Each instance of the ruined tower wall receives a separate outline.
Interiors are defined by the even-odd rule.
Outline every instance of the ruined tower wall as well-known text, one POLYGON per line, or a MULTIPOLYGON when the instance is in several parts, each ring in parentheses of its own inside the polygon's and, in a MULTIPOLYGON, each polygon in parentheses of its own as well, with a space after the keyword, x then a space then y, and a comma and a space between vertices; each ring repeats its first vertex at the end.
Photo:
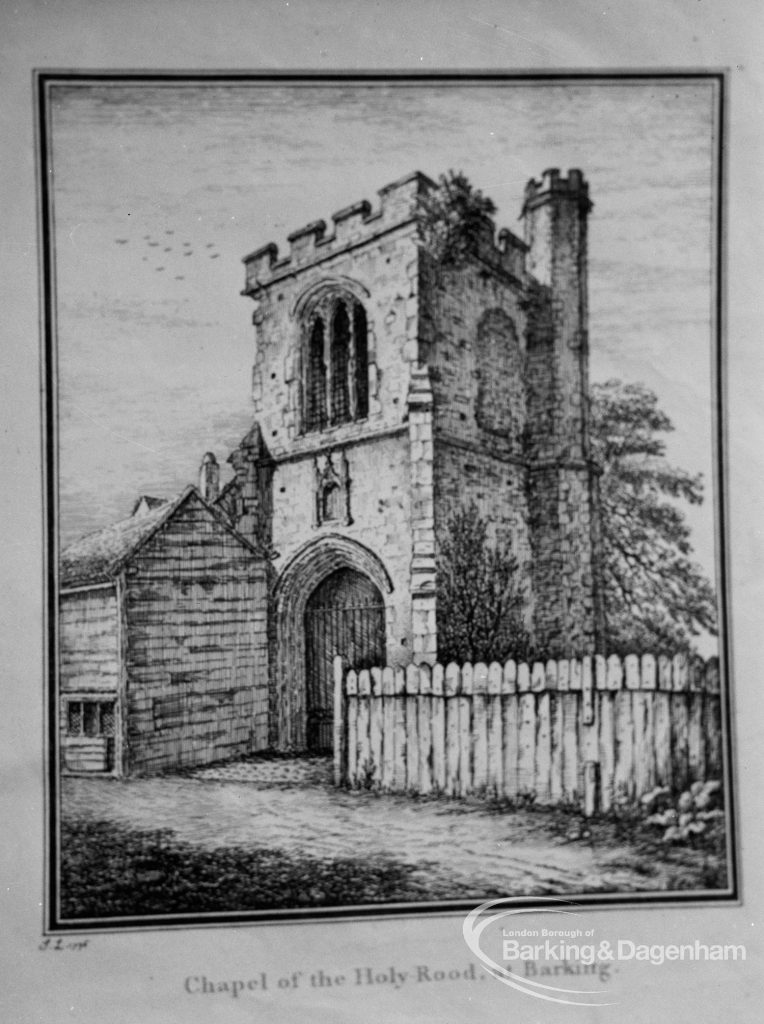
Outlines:
MULTIPOLYGON (((359 543, 379 556, 392 580, 394 590, 385 596, 388 635, 387 650, 389 664, 407 664, 412 650, 410 579, 412 553, 408 437, 404 433, 364 443, 359 440, 343 449, 348 466, 350 495, 351 523, 329 522, 316 527, 313 502, 315 471, 312 457, 281 461, 274 481, 274 529, 275 545, 279 555, 275 562, 276 571, 287 564, 306 543, 327 535, 341 535, 359 543)), ((319 456, 319 466, 323 468, 325 456, 319 456)))
POLYGON ((474 258, 457 266, 441 266, 424 256, 421 274, 422 350, 430 371, 434 403, 434 495, 436 550, 440 549, 452 515, 473 503, 488 523, 490 542, 509 543, 519 563, 522 586, 527 596, 529 625, 532 613, 531 556, 526 488, 525 437, 526 430, 524 281, 499 264, 499 254, 487 251, 484 259, 474 258))
POLYGON ((305 671, 300 600, 342 559, 384 584, 388 664, 437 660, 437 561, 450 517, 473 502, 488 523, 490 540, 509 544, 518 561, 529 627, 538 648, 550 656, 591 651, 597 639, 597 471, 589 459, 586 276, 586 218, 589 210, 588 189, 579 171, 564 178, 550 171, 525 191, 525 242, 486 219, 469 249, 455 262, 434 258, 417 223, 417 199, 434 187, 422 174, 413 174, 380 190, 377 210, 364 200, 334 214, 331 234, 323 221, 312 222, 289 236, 290 253, 282 259, 272 244, 246 256, 246 294, 253 299, 256 343, 252 397, 270 496, 267 508, 273 552, 271 622, 274 656, 271 717, 277 745, 301 746, 305 671), (333 348, 327 333, 313 349, 315 325, 330 323, 339 302, 363 308, 368 349, 364 377, 357 376, 358 355, 350 369, 350 417, 313 416, 316 351, 322 351, 328 401, 333 404, 333 348), (339 506, 326 518, 321 512, 322 480, 337 479, 339 506))
POLYGON ((257 331, 252 387, 255 414, 274 460, 287 453, 311 452, 319 435, 303 429, 302 414, 303 330, 298 301, 313 288, 352 294, 365 306, 368 322, 369 358, 369 417, 321 431, 321 440, 343 444, 370 432, 403 425, 409 361, 415 348, 415 299, 410 298, 412 285, 408 279, 415 274, 416 251, 410 233, 404 229, 395 236, 388 234, 363 247, 363 251, 341 253, 305 268, 303 272, 287 274, 259 292, 254 320, 257 331))
POLYGON ((315 222, 290 235, 290 254, 281 260, 274 246, 267 246, 246 257, 246 289, 255 303, 256 347, 253 374, 254 413, 275 467, 273 480, 272 543, 278 555, 274 563, 276 578, 305 544, 324 535, 343 535, 365 546, 382 560, 394 589, 387 595, 388 659, 392 664, 409 662, 413 651, 411 578, 414 550, 408 396, 418 349, 418 249, 413 211, 416 197, 428 180, 416 173, 380 190, 378 210, 361 201, 334 214, 331 235, 324 222, 315 222), (368 416, 319 430, 306 429, 305 364, 306 323, 312 304, 332 295, 347 295, 360 302, 366 312, 368 347, 368 416), (348 466, 348 519, 316 522, 316 474, 326 468, 328 458, 335 467, 342 458, 348 466))
POLYGON ((599 592, 597 469, 590 459, 587 278, 587 219, 591 207, 587 185, 579 171, 571 170, 567 178, 552 169, 527 185, 524 210, 525 239, 529 249, 527 264, 534 280, 529 306, 527 369, 529 491, 536 639, 549 656, 582 654, 594 650, 601 632, 602 613, 599 592))

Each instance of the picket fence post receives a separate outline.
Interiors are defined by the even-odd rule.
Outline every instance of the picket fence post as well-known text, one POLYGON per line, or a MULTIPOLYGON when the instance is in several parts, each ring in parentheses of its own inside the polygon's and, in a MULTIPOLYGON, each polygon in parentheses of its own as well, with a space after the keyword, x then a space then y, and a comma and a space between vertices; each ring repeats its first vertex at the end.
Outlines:
POLYGON ((343 692, 344 678, 342 657, 338 655, 334 659, 334 672, 333 731, 334 785, 339 786, 343 782, 344 744, 345 736, 344 721, 343 692))
POLYGON ((680 789, 701 778, 717 777, 722 767, 722 720, 718 660, 692 664, 685 655, 628 655, 624 657, 595 655, 533 663, 418 665, 396 668, 346 669, 340 656, 334 659, 333 777, 336 785, 367 786, 387 792, 434 793, 452 797, 483 795, 512 799, 530 794, 540 803, 575 802, 586 815, 611 809, 618 800, 635 800, 658 784, 680 789))

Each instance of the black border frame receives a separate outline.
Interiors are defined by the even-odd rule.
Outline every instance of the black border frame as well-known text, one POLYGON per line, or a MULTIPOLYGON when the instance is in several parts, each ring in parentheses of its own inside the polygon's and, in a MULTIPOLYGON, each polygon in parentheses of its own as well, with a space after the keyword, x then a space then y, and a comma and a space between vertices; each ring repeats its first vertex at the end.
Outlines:
MULTIPOLYGON (((417 71, 301 71, 107 70, 38 69, 33 71, 37 181, 43 537, 43 629, 44 671, 43 734, 45 866, 42 934, 47 935, 168 930, 183 928, 291 923, 326 923, 350 920, 462 914, 481 905, 475 900, 302 909, 62 920, 59 911, 59 840, 58 821, 59 783, 58 674, 58 393, 56 326, 56 275, 53 227, 53 172, 48 103, 50 86, 97 84, 141 85, 267 84, 462 84, 596 83, 683 80, 703 81, 716 84, 715 163, 716 183, 713 266, 714 340, 712 359, 716 550, 724 783, 728 819, 727 855, 728 889, 665 893, 563 894, 566 902, 597 909, 727 906, 740 904, 740 846, 736 800, 730 619, 729 506, 727 442, 726 309, 727 110, 727 70, 681 68, 654 70, 489 71, 464 69, 457 72, 417 71)), ((512 903, 518 907, 539 907, 541 901, 530 897, 512 903)))

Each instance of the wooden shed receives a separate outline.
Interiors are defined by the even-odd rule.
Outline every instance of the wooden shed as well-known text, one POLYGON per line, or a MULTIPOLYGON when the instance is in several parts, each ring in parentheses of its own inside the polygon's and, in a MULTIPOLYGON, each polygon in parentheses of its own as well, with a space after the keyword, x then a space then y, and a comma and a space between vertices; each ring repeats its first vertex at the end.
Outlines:
POLYGON ((63 770, 70 773, 146 774, 203 764, 265 748, 268 740, 267 563, 265 557, 233 528, 221 512, 203 500, 196 488, 190 486, 173 502, 137 504, 134 516, 81 539, 63 552, 60 565, 59 646, 60 753, 63 770))

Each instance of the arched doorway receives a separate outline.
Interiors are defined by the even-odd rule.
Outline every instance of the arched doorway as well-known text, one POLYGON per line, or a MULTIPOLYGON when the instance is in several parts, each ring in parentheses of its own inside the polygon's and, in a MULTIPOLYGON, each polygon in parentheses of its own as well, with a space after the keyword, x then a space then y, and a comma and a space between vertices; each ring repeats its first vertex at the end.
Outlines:
MULTIPOLYGON (((307 662, 306 611, 308 600, 336 573, 349 570, 375 588, 375 600, 367 603, 389 603, 393 587, 391 579, 381 560, 373 551, 356 541, 338 534, 324 534, 303 545, 283 568, 274 588, 275 634, 271 655, 271 673, 272 684, 269 707, 269 738, 275 749, 297 751, 307 749, 307 662)), ((375 659, 377 664, 386 664, 386 649, 382 642, 381 657, 375 659)), ((314 607, 323 607, 319 593, 314 602, 314 607)), ((324 672, 327 666, 328 653, 324 651, 324 672)), ((341 653, 349 666, 350 660, 346 653, 341 653)), ((383 625, 389 625, 383 611, 383 625)))
POLYGON ((336 655, 341 655, 347 666, 358 669, 384 665, 385 656, 385 607, 381 592, 369 578, 355 569, 343 568, 329 574, 315 589, 306 602, 304 617, 306 664, 306 747, 313 752, 332 750, 333 736, 333 662, 336 655))

